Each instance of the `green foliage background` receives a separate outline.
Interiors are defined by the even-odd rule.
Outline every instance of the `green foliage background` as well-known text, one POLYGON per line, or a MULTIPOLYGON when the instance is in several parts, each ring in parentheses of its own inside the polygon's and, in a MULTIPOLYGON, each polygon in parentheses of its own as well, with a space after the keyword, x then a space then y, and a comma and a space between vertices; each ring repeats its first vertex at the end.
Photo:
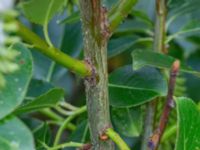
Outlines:
MULTIPOLYGON (((145 104, 155 99, 159 99, 155 124, 157 124, 162 110, 168 87, 169 70, 174 60, 178 58, 181 62, 180 72, 177 80, 175 93, 176 107, 172 112, 169 123, 161 141, 160 150, 200 150, 200 114, 199 110, 200 88, 200 31, 199 0, 168 0, 167 4, 168 10, 166 25, 167 36, 164 41, 168 47, 168 54, 158 54, 152 49, 153 45, 155 18, 155 0, 138 0, 137 5, 132 9, 127 17, 116 30, 109 41, 108 48, 109 93, 112 123, 114 128, 132 149, 140 149, 143 131, 144 120, 145 104)), ((59 65, 35 50, 32 45, 28 45, 21 38, 20 42, 16 42, 1 43, 0 50, 0 148, 3 150, 38 150, 47 149, 51 150, 53 144, 57 129, 66 119, 75 114, 85 103, 85 95, 83 83, 83 79, 79 76, 72 73, 67 69, 59 65)), ((78 5, 79 2, 74 0, 23 0, 16 4, 13 9, 19 14, 17 18, 27 26, 31 30, 36 33, 42 38, 51 46, 53 45, 74 58, 83 59, 83 37, 81 31, 81 26, 80 13, 78 5)), ((67 143, 71 141, 81 143, 86 143, 90 142, 90 137, 88 128, 87 115, 84 111, 72 119, 66 126, 61 139, 61 143, 67 143)), ((2 14, 1 21, 5 24, 4 34, 6 34, 6 38, 13 37, 19 41, 18 37, 15 31, 15 26, 8 28, 10 24, 15 24, 15 19, 10 19, 10 15, 2 14)), ((109 10, 118 2, 115 0, 104 0, 104 4, 109 10)))

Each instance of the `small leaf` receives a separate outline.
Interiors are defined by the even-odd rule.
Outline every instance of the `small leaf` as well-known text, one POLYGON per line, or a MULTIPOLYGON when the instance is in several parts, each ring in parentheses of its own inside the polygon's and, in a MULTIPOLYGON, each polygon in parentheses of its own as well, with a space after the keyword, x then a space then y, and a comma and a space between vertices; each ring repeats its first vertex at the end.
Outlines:
POLYGON ((181 97, 182 98, 177 98, 176 102, 177 106, 178 116, 178 135, 176 143, 176 147, 175 150, 199 150, 200 148, 200 125, 200 111, 196 104, 190 99, 189 98, 181 97))
POLYGON ((29 0, 31 1, 23 2, 22 3, 22 7, 26 17, 31 21, 37 24, 44 25, 45 21, 47 21, 49 22, 54 15, 61 9, 65 1, 66 0, 29 0))
POLYGON ((142 109, 133 107, 131 108, 114 108, 114 106, 111 110, 112 115, 113 126, 114 124, 115 129, 125 136, 130 137, 134 137, 139 136, 142 130, 142 115, 141 110, 142 109))
POLYGON ((150 68, 143 68, 139 70, 135 71, 133 71, 130 65, 128 66, 122 67, 110 74, 109 79, 109 90, 110 104, 115 107, 127 107, 136 106, 142 104, 151 100, 158 96, 162 96, 166 95, 167 91, 167 84, 166 80, 164 80, 160 73, 156 69, 150 68))
MULTIPOLYGON (((162 54, 151 51, 143 50, 135 50, 132 52, 133 64, 133 69, 136 70, 141 68, 145 66, 150 66, 160 68, 170 69, 173 63, 176 59, 170 56, 169 56, 162 54)), ((187 66, 181 63, 181 66, 180 71, 193 74, 199 76, 200 76, 200 72, 198 72, 187 66)))
POLYGON ((15 63, 18 64, 19 68, 17 71, 12 74, 10 74, 5 77, 6 81, 6 86, 1 90, 0 91, 0 119, 1 119, 16 109, 16 107, 20 105, 22 102, 25 96, 30 80, 32 76, 32 57, 30 51, 21 44, 16 44, 12 46, 12 49, 15 50, 20 53, 16 58, 15 63))
POLYGON ((35 150, 34 146, 34 142, 33 137, 31 133, 27 127, 17 118, 13 117, 15 118, 7 118, 3 120, 0 122, 0 149, 3 150, 35 150), (3 142, 3 145, 1 145, 2 144, 3 142))
POLYGON ((18 109, 14 112, 18 114, 19 113, 34 111, 45 108, 57 106, 55 105, 61 100, 63 100, 64 95, 64 91, 62 89, 58 88, 53 88, 55 89, 52 89, 38 97, 32 100, 29 100, 24 104, 18 108, 18 109))

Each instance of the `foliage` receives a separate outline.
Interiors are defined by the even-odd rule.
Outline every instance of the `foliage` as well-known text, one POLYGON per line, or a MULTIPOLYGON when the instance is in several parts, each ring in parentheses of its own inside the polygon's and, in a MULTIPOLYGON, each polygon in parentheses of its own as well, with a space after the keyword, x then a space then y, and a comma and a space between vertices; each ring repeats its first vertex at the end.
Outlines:
MULTIPOLYGON (((79 2, 75 0, 24 0, 16 3, 12 9, 18 12, 19 16, 1 13, 0 18, 5 27, 2 27, 5 40, 11 37, 17 38, 17 42, 0 42, 0 149, 5 150, 55 150, 62 149, 87 148, 91 146, 91 141, 89 121, 86 112, 86 93, 83 84, 84 80, 93 83, 93 79, 87 77, 95 74, 95 68, 90 69, 90 58, 84 58, 84 41, 79 2), (18 22, 22 22, 26 26, 20 26, 18 22), (76 69, 80 69, 80 74, 76 69)), ((102 140, 112 139, 123 150, 123 145, 132 149, 142 149, 142 142, 146 125, 145 112, 149 111, 146 104, 156 102, 156 114, 153 119, 154 126, 158 125, 166 100, 169 87, 168 82, 171 77, 169 73, 175 60, 179 59, 181 63, 178 77, 176 79, 176 88, 173 96, 176 104, 170 113, 167 127, 160 142, 160 149, 165 150, 200 150, 200 133, 199 129, 200 123, 199 101, 200 97, 199 89, 200 75, 200 35, 199 0, 168 0, 167 5, 168 12, 165 23, 166 32, 162 42, 166 45, 166 53, 159 53, 153 48, 155 32, 155 0, 141 0, 118 0, 103 0, 103 4, 108 10, 108 23, 110 28, 111 36, 108 42, 108 86, 110 109, 110 116, 113 128, 102 132, 102 140)), ((98 83, 98 75, 94 80, 98 83)))

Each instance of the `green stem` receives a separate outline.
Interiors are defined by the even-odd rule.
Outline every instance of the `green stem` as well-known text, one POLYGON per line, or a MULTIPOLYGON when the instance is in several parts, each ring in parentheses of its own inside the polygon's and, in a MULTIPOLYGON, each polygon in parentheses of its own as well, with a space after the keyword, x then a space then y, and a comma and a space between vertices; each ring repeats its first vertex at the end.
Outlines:
POLYGON ((50 47, 54 47, 50 39, 48 32, 48 21, 52 7, 53 7, 54 1, 53 0, 51 1, 50 2, 46 17, 45 18, 43 30, 46 42, 47 42, 50 47))
POLYGON ((51 148, 46 149, 49 150, 55 150, 62 149, 68 147, 75 147, 79 148, 84 146, 84 144, 75 142, 68 142, 70 143, 66 143, 55 146, 51 148))
POLYGON ((40 114, 41 113, 46 116, 54 120, 61 121, 64 119, 52 111, 50 110, 52 109, 47 108, 45 109, 40 110, 40 114))
POLYGON ((108 128, 106 131, 106 135, 113 141, 114 141, 119 148, 121 150, 130 150, 130 149, 126 143, 124 141, 119 135, 119 134, 115 132, 112 128, 108 128))
POLYGON ((73 115, 69 116, 63 123, 58 130, 58 131, 55 138, 54 145, 55 146, 59 143, 61 136, 65 128, 74 118, 82 113, 86 112, 87 108, 86 110, 86 106, 84 106, 75 111, 73 115))
POLYGON ((154 44, 154 50, 161 53, 166 52, 165 49, 165 41, 166 31, 165 27, 166 21, 166 0, 156 0, 156 22, 155 27, 154 44))
MULTIPOLYGON (((52 119, 57 121, 58 122, 62 122, 63 120, 64 119, 52 111, 48 108, 46 109, 40 110, 40 114, 41 113, 46 116, 52 119)), ((73 131, 74 129, 75 131, 76 126, 75 126, 71 123, 69 123, 66 127, 65 125, 66 128, 73 131)))
POLYGON ((17 22, 18 27, 17 34, 21 36, 23 39, 24 40, 30 44, 33 44, 36 49, 37 50, 53 60, 59 64, 60 64, 67 68, 73 72, 78 74, 84 77, 86 76, 90 76, 91 74, 91 70, 88 65, 84 62, 73 58, 64 53, 56 48, 49 47, 48 44, 37 35, 30 30, 22 24, 19 22, 17 22))
POLYGON ((67 111, 61 107, 60 106, 56 106, 55 109, 61 114, 65 116, 69 116, 73 114, 73 111, 67 111))
POLYGON ((113 32, 121 23, 128 14, 132 9, 132 8, 137 2, 137 0, 121 0, 110 10, 109 15, 109 20, 110 24, 109 29, 112 34, 113 32))
POLYGON ((53 61, 52 63, 51 61, 51 64, 49 68, 48 73, 46 79, 47 82, 50 82, 53 74, 54 69, 56 65, 57 64, 53 61))
POLYGON ((88 123, 87 123, 85 128, 83 134, 81 141, 83 144, 85 142, 87 134, 89 128, 88 123))
POLYGON ((64 101, 62 101, 61 103, 60 101, 60 106, 64 107, 66 109, 74 111, 75 110, 79 109, 79 108, 72 105, 71 104, 64 101))

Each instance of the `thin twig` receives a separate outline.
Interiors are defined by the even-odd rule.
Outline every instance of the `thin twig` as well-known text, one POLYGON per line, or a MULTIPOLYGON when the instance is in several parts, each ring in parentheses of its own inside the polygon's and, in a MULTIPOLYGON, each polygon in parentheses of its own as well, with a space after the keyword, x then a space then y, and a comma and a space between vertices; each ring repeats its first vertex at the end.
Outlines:
POLYGON ((168 93, 165 105, 160 119, 158 128, 154 131, 154 133, 150 138, 148 145, 149 149, 152 150, 157 150, 161 139, 164 132, 166 126, 169 119, 169 115, 171 111, 171 110, 174 106, 174 102, 173 97, 175 87, 176 79, 177 75, 179 70, 180 64, 179 60, 176 60, 173 64, 171 69, 169 83, 168 89, 168 93))
POLYGON ((62 149, 68 147, 74 147, 79 148, 84 146, 86 144, 81 143, 73 142, 64 143, 53 147, 48 147, 45 143, 41 142, 40 142, 46 150, 55 150, 62 149))
MULTIPOLYGON (((154 39, 153 48, 155 52, 161 53, 166 52, 165 38, 166 36, 166 27, 165 29, 167 11, 166 8, 166 0, 156 0, 156 20, 154 34, 154 39)), ((155 110, 157 106, 157 104, 153 101, 152 101, 147 105, 146 114, 144 128, 144 130, 142 142, 142 146, 141 150, 146 150, 148 146, 148 139, 151 134, 152 134, 153 130, 154 117, 156 112, 155 110)), ((155 102, 157 100, 156 98, 155 102)))
POLYGON ((86 106, 84 106, 75 111, 73 115, 69 116, 63 123, 58 130, 58 131, 55 138, 54 145, 55 146, 57 146, 58 145, 62 134, 66 126, 77 116, 85 112, 86 112, 87 109, 86 106))

